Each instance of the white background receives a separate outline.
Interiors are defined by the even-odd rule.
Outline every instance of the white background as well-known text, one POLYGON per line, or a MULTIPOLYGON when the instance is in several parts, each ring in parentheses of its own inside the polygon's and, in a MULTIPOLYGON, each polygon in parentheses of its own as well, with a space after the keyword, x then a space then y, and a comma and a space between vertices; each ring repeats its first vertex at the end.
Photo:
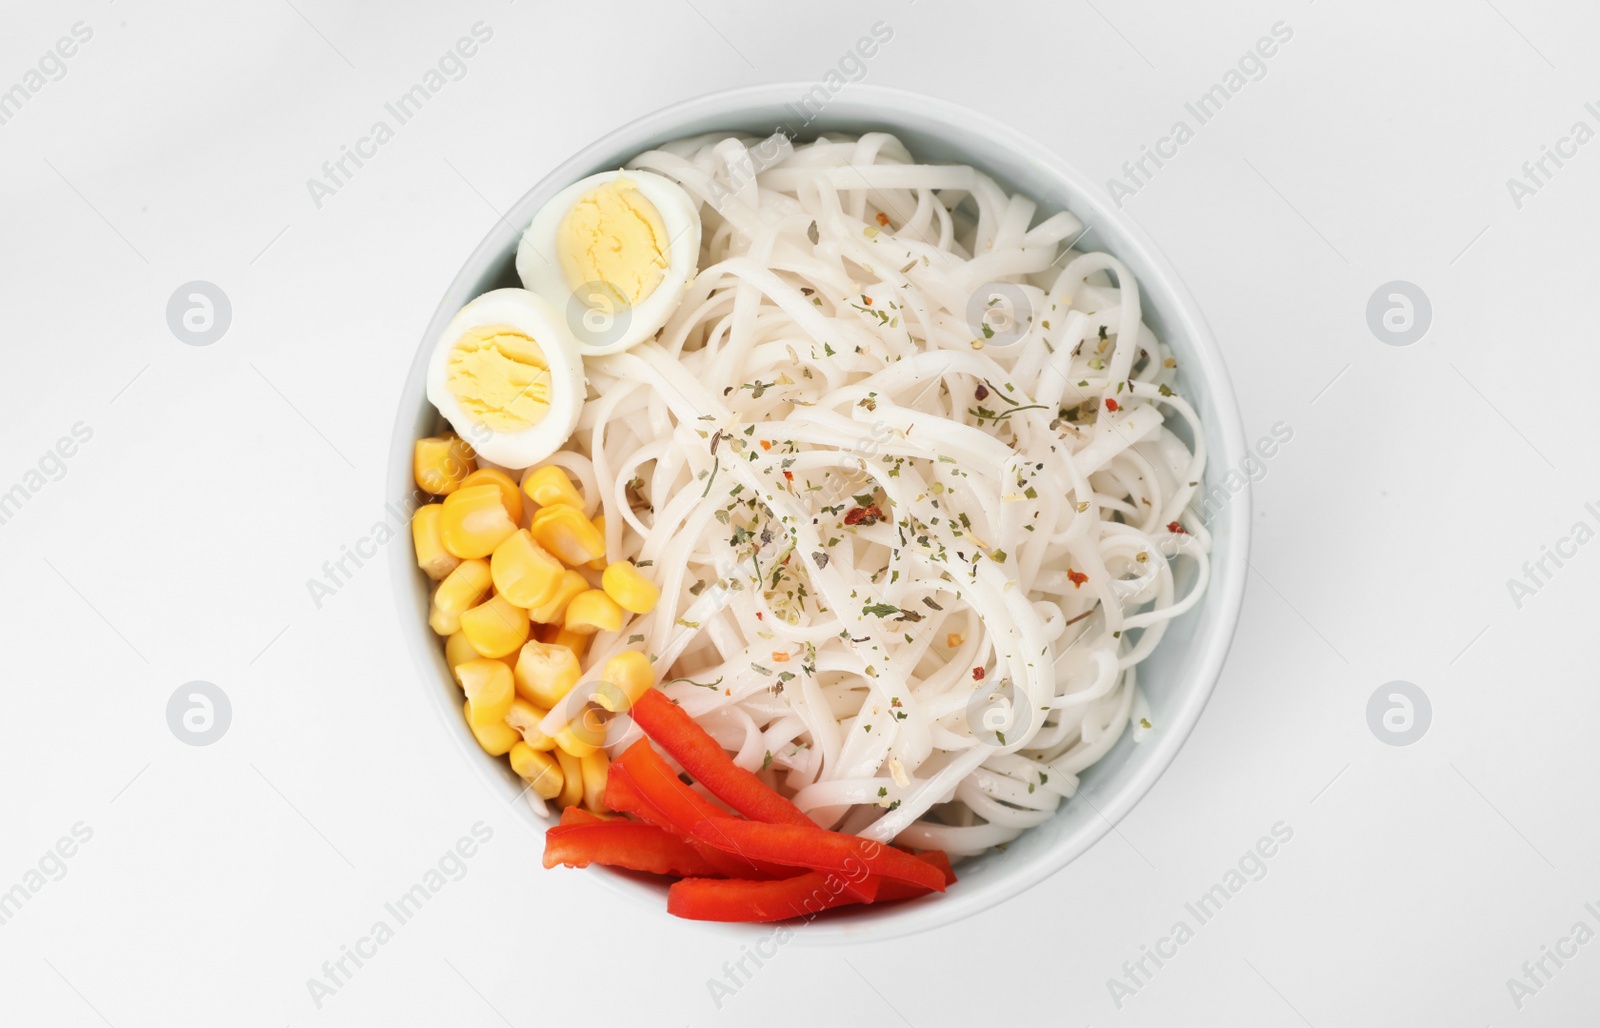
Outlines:
POLYGON ((16 883, 80 820, 94 835, 0 932, 0 1020, 53 1025, 567 1024, 1577 1025, 1600 1004, 1600 944, 1586 945, 1519 1011, 1505 983, 1600 905, 1594 618, 1600 547, 1585 547, 1518 609, 1505 583, 1582 520, 1596 527, 1594 266, 1600 145, 1585 146, 1518 210, 1505 182, 1588 115, 1600 14, 1576 0, 1297 2, 828 3, 452 4, 261 0, 245 4, 9 3, 0 26, 0 89, 10 88, 80 19, 94 36, 0 131, 1 492, 81 421, 94 435, 0 530, 0 629, 8 658, 0 752, 0 891, 16 883), (950 98, 1025 130, 1100 180, 1159 137, 1277 21, 1294 34, 1253 81, 1127 204, 1191 285, 1225 350, 1252 441, 1282 420, 1295 432, 1256 490, 1254 571, 1232 655, 1209 709, 1173 767, 1117 831, 1040 887, 936 934, 848 949, 787 946, 718 1012, 705 985, 739 949, 726 935, 637 909, 583 874, 539 869, 540 839, 513 819, 443 732, 407 660, 381 559, 316 609, 305 583, 382 519, 382 471, 404 372, 439 294, 501 210, 570 153, 615 126, 673 100, 737 84, 819 80, 876 20, 894 28, 866 79, 950 98), (319 1010, 305 986, 479 820, 495 833, 454 881, 319 1010), (320 211, 305 186, 480 19, 494 39, 320 211), (1247 888, 1118 1010, 1106 986, 1279 821, 1295 834, 1247 888), (221 285, 234 305, 231 330, 214 346, 188 347, 168 330, 164 307, 176 286, 197 278, 221 285), (1417 283, 1433 301, 1433 326, 1417 345, 1385 346, 1367 327, 1368 296, 1395 278, 1417 283), (214 746, 184 746, 165 721, 168 696, 196 678, 214 682, 232 699, 232 728, 214 746), (1367 698, 1392 679, 1417 683, 1432 701, 1432 727, 1415 745, 1387 746, 1367 725, 1367 698))

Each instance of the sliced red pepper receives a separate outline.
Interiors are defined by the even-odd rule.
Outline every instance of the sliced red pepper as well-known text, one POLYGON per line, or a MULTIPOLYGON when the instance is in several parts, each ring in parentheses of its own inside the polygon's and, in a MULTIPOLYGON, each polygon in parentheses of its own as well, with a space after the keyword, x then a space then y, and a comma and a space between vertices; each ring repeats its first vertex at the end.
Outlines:
POLYGON ((693 825, 704 818, 730 818, 734 816, 715 805, 682 782, 646 739, 638 739, 612 765, 625 768, 640 799, 657 807, 657 813, 668 820, 666 827, 675 828, 687 837, 692 834, 693 825))
MULTIPOLYGON (((693 832, 697 824, 712 822, 719 824, 740 819, 716 806, 682 782, 646 739, 639 739, 610 766, 612 771, 621 770, 624 779, 613 802, 608 778, 606 803, 614 809, 626 809, 650 822, 677 832, 704 851, 707 858, 722 868, 726 877, 790 877, 797 873, 790 862, 770 862, 751 860, 728 845, 717 846, 698 839, 693 832)), ((870 899, 870 893, 860 892, 864 901, 870 899)))
POLYGON ((854 871, 863 868, 872 873, 863 884, 870 888, 876 884, 871 879, 876 876, 941 892, 945 889, 944 875, 939 869, 904 852, 874 841, 810 826, 764 824, 752 821, 730 819, 718 821, 702 821, 694 826, 695 837, 701 841, 749 859, 832 872, 860 882, 854 871))
POLYGON ((563 864, 569 867, 582 867, 595 863, 666 875, 699 876, 718 874, 720 870, 687 842, 656 826, 620 820, 608 823, 576 824, 553 827, 547 831, 543 863, 547 869, 563 864))
POLYGON ((565 826, 575 824, 593 824, 604 823, 611 820, 577 806, 569 806, 563 809, 560 820, 560 825, 565 826))
POLYGON ((646 734, 679 762, 692 777, 729 806, 752 820, 816 828, 815 823, 790 801, 782 797, 752 773, 736 765, 723 748, 680 707, 656 689, 644 693, 629 712, 646 734))
MULTIPOLYGON (((927 894, 928 890, 898 882, 889 881, 884 883, 879 890, 876 901, 883 902, 912 898, 927 894)), ((943 876, 946 886, 954 883, 957 879, 947 855, 939 850, 915 852, 909 855, 914 858, 937 868, 943 876)))
MULTIPOLYGON (((796 877, 777 881, 729 880, 690 878, 674 883, 669 890, 668 912, 678 917, 707 921, 736 922, 767 922, 814 916, 822 911, 861 902, 840 886, 837 876, 830 886, 828 872, 813 871, 796 877)), ((928 895, 928 889, 888 880, 877 893, 877 903, 928 895)), ((940 870, 948 885, 956 880, 948 858, 942 851, 925 851, 909 855, 940 870)))
POLYGON ((829 888, 829 874, 813 871, 789 879, 760 881, 688 878, 672 884, 668 894, 668 912, 682 918, 706 921, 733 922, 766 922, 792 919, 860 901, 845 890, 829 888))
MULTIPOLYGON (((760 874, 751 863, 694 839, 690 831, 662 809, 663 805, 672 807, 681 797, 665 789, 649 790, 651 796, 638 786, 630 766, 620 758, 609 766, 603 802, 610 808, 632 814, 651 824, 680 836, 724 877, 750 877, 760 874)), ((687 810, 676 810, 677 816, 698 817, 687 810)), ((674 775, 672 780, 681 786, 674 775)), ((639 764, 636 757, 631 764, 639 764)), ((647 741, 639 740, 647 746, 647 741)))

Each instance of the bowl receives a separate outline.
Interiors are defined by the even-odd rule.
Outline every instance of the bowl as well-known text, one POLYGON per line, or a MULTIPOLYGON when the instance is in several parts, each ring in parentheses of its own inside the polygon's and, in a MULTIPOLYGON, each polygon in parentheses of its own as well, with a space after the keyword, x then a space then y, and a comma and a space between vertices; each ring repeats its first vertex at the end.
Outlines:
MULTIPOLYGON (((1234 395, 1216 343, 1178 274, 1127 214, 1114 208, 1100 187, 1044 146, 984 115, 926 95, 850 83, 816 109, 815 89, 810 84, 774 84, 720 92, 674 104, 609 133, 554 169, 519 200, 491 229, 446 290, 417 348, 402 394, 389 459, 387 499, 408 509, 416 503, 411 472, 412 443, 442 424, 423 394, 426 359, 451 316, 471 298, 492 288, 518 284, 513 264, 520 231, 551 195, 582 176, 621 166, 641 151, 683 136, 719 130, 765 135, 781 128, 802 141, 823 132, 892 131, 920 160, 971 164, 1038 202, 1040 218, 1064 207, 1094 229, 1094 247, 1119 257, 1140 282, 1145 320, 1177 355, 1183 392, 1194 403, 1207 434, 1209 457, 1202 494, 1221 499, 1207 524, 1213 533, 1212 578, 1202 601, 1171 624, 1160 646, 1141 666, 1141 679, 1157 729, 1136 745, 1126 732, 1113 750, 1083 774, 1079 793, 1045 823, 959 867, 960 880, 947 894, 898 904, 832 911, 796 930, 794 938, 815 943, 875 941, 949 924, 1009 899, 1061 869, 1107 834, 1154 785, 1194 726, 1219 676, 1237 621, 1246 577, 1250 503, 1249 482, 1233 473, 1247 453, 1234 395)), ((485 756, 462 719, 460 694, 444 661, 439 640, 427 626, 430 584, 415 566, 409 545, 394 545, 388 553, 398 609, 419 682, 443 724, 491 788, 518 816, 541 828, 547 823, 517 797, 523 785, 504 762, 485 756)), ((565 888, 587 888, 600 881, 668 920, 663 884, 593 866, 585 872, 563 872, 565 888)), ((772 932, 771 926, 718 926, 729 933, 772 932)))

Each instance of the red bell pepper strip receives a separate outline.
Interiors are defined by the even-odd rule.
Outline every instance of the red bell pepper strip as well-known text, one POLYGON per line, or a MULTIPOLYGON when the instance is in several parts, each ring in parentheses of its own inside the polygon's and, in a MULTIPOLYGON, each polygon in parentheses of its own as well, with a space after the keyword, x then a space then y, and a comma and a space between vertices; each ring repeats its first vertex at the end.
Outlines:
POLYGON ((691 835, 693 824, 707 818, 733 818, 732 814, 718 807, 686 785, 652 747, 649 740, 641 738, 634 743, 613 763, 625 767, 640 798, 659 807, 660 814, 670 819, 670 825, 687 837, 691 835))
POLYGON ((617 821, 608 823, 574 824, 547 829, 543 862, 546 869, 562 864, 571 867, 582 867, 595 863, 666 875, 693 876, 716 874, 720 871, 685 841, 658 827, 636 822, 617 821))
POLYGON ((771 922, 813 915, 827 909, 861 902, 845 890, 830 888, 828 880, 836 877, 823 872, 815 871, 786 879, 757 881, 687 878, 673 884, 668 891, 668 913, 682 918, 706 921, 735 922, 771 922))
POLYGON ((875 892, 872 875, 940 892, 945 890, 944 876, 940 869, 892 847, 870 840, 809 826, 767 824, 737 819, 702 821, 694 826, 694 837, 705 843, 750 859, 832 872, 852 883, 860 883, 875 892), (856 875, 858 870, 871 873, 856 875))
MULTIPOLYGON (((826 872, 814 871, 796 877, 782 880, 764 881, 687 878, 671 885, 668 896, 668 911, 675 916, 693 920, 732 922, 767 922, 814 916, 824 910, 859 903, 858 899, 843 889, 826 872)), ((877 903, 929 894, 927 889, 886 880, 877 894, 877 903)), ((956 880, 948 860, 942 851, 924 851, 910 856, 941 870, 948 885, 956 880)))
POLYGON ((594 824, 605 823, 612 819, 606 818, 577 806, 569 806, 563 809, 560 820, 560 825, 564 826, 576 824, 594 824))
MULTIPOLYGON (((757 878, 764 877, 787 878, 799 873, 788 863, 754 861, 726 845, 714 846, 694 837, 694 825, 702 823, 719 824, 740 819, 714 805, 681 781, 646 739, 639 739, 611 765, 611 772, 620 770, 623 779, 614 798, 608 780, 606 803, 614 809, 625 809, 652 823, 677 832, 699 848, 710 861, 722 868, 726 877, 757 878)), ((869 900, 872 894, 862 891, 862 900, 869 900)))
POLYGON ((681 764, 692 777, 729 806, 752 820, 815 828, 815 823, 790 801, 782 797, 752 773, 736 765, 723 748, 680 707, 657 689, 646 692, 631 708, 630 714, 646 734, 681 764))
MULTIPOLYGON (((631 814, 654 826, 677 835, 698 852, 715 869, 715 874, 725 877, 750 877, 756 873, 750 863, 696 840, 689 831, 679 828, 677 820, 662 811, 662 804, 670 805, 674 797, 663 790, 657 794, 658 800, 650 799, 637 785, 630 767, 620 759, 610 764, 604 796, 605 806, 631 814)), ((639 740, 647 746, 646 740, 639 740)))
MULTIPOLYGON (((926 895, 929 890, 899 882, 887 881, 882 884, 877 895, 878 902, 886 902, 926 895)), ((914 858, 939 869, 944 878, 946 886, 952 884, 957 880, 947 855, 943 851, 929 850, 909 854, 914 858)))

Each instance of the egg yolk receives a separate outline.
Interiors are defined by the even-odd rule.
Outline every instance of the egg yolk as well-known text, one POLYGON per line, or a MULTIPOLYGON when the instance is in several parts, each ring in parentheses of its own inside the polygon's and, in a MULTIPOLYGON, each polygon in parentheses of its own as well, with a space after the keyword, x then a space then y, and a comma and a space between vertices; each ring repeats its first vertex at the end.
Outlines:
POLYGON ((474 419, 494 431, 516 431, 530 427, 542 420, 549 411, 551 380, 547 358, 538 343, 517 329, 506 325, 487 325, 471 328, 453 345, 446 364, 446 385, 464 410, 474 419))
POLYGON ((648 298, 658 287, 669 264, 669 238, 658 209, 639 192, 635 184, 622 176, 585 193, 565 215, 559 227, 557 245, 560 264, 571 288, 596 282, 608 288, 620 302, 632 308, 648 298))

